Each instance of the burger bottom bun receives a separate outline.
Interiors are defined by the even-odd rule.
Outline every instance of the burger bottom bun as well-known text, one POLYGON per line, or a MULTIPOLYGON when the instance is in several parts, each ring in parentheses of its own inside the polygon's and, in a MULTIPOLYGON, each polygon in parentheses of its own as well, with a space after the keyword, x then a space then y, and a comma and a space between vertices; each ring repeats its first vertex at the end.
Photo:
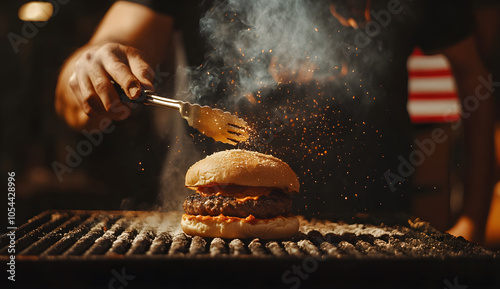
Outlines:
POLYGON ((280 216, 272 219, 255 219, 250 222, 243 218, 232 217, 228 218, 216 216, 215 217, 207 216, 199 216, 183 214, 181 224, 182 229, 186 234, 198 236, 216 238, 214 237, 227 238, 251 238, 274 239, 282 239, 290 236, 298 232, 299 226, 299 221, 295 216, 289 217, 284 217, 280 216))

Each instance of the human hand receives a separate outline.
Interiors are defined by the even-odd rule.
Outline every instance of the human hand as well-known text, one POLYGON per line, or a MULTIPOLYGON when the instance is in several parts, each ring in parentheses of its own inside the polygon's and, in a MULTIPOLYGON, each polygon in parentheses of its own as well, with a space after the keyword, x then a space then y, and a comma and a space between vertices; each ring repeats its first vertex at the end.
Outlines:
POLYGON ((130 115, 130 108, 125 104, 120 101, 119 95, 111 82, 112 79, 121 86, 127 97, 133 100, 138 98, 141 94, 142 89, 153 89, 154 73, 150 66, 143 59, 137 49, 116 43, 108 43, 100 46, 93 46, 84 50, 75 61, 74 70, 69 79, 69 86, 73 96, 83 111, 91 118, 97 118, 108 117, 114 120, 122 120, 126 118, 130 115))

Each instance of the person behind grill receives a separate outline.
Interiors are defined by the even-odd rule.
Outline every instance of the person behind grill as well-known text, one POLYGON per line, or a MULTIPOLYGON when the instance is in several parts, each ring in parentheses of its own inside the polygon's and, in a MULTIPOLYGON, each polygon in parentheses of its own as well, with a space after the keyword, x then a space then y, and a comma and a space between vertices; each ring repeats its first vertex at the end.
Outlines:
MULTIPOLYGON (((403 164, 412 153, 409 116, 407 110, 407 80, 406 59, 417 45, 426 53, 443 53, 450 62, 461 98, 466 101, 468 96, 476 96, 479 104, 474 109, 463 113, 467 159, 467 175, 464 214, 450 231, 473 241, 482 242, 492 192, 493 152, 493 97, 480 97, 492 87, 486 83, 489 77, 477 54, 467 3, 463 1, 417 1, 333 1, 297 1, 307 6, 320 28, 332 29, 326 35, 342 31, 342 40, 325 38, 318 46, 332 47, 339 64, 333 75, 323 74, 320 81, 313 75, 331 68, 322 67, 322 62, 304 61, 296 73, 283 68, 289 59, 269 56, 265 59, 268 69, 262 72, 277 83, 272 87, 264 87, 250 91, 237 101, 231 101, 226 98, 233 87, 231 81, 222 81, 191 100, 204 105, 217 106, 240 114, 252 123, 260 138, 259 151, 276 155, 290 164, 302 182, 302 193, 294 202, 296 211, 302 215, 334 218, 359 213, 408 211, 411 186, 411 165, 401 172, 403 164), (366 30, 378 20, 377 34, 366 30), (370 37, 361 45, 360 30, 370 37), (263 118, 263 112, 276 112, 263 118), (271 127, 275 129, 264 137, 271 127)), ((218 31, 245 27, 246 23, 235 12, 233 19, 217 10, 228 3, 188 1, 138 1, 117 1, 109 10, 90 41, 70 56, 61 70, 56 93, 55 108, 72 128, 105 130, 110 120, 122 120, 130 116, 130 104, 122 103, 110 80, 115 80, 123 89, 129 99, 138 99, 142 89, 155 89, 155 70, 162 61, 172 65, 174 31, 182 31, 182 41, 188 66, 201 68, 205 76, 210 73, 205 57, 221 47, 209 47, 199 32, 200 19, 219 16, 230 23, 218 31)), ((183 197, 174 197, 179 188, 171 178, 182 179, 187 168, 205 155, 228 147, 206 138, 173 117, 165 126, 177 127, 173 131, 176 140, 172 141, 161 177, 166 199, 181 205, 183 197)), ((212 59, 226 76, 232 72, 221 59, 212 59)), ((225 39, 220 45, 231 43, 232 39, 225 39)))

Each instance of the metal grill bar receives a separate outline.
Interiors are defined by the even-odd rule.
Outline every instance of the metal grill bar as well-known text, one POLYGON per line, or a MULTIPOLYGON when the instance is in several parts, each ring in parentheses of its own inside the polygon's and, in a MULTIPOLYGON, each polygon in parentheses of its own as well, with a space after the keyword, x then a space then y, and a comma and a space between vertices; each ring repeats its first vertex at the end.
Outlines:
POLYGON ((67 233, 61 238, 53 244, 45 251, 40 255, 44 256, 59 255, 65 251, 72 245, 78 241, 84 234, 88 232, 91 227, 95 225, 98 221, 98 216, 92 216, 89 218, 75 229, 67 233))
POLYGON ((326 252, 324 253, 329 257, 340 258, 341 256, 340 250, 332 244, 325 241, 320 244, 320 248, 322 252, 326 252))
POLYGON ((47 249, 53 244, 60 240, 63 235, 72 230, 77 226, 84 220, 88 218, 88 215, 76 215, 71 218, 45 236, 28 247, 25 250, 21 251, 19 255, 39 255, 47 249))
POLYGON ((149 255, 158 255, 163 254, 168 251, 171 246, 172 242, 172 238, 168 232, 160 232, 153 240, 149 250, 147 253, 149 255))
POLYGON ((149 227, 145 227, 145 228, 141 230, 137 236, 133 241, 130 249, 127 253, 127 254, 132 255, 140 255, 145 253, 150 247, 153 241, 154 237, 154 232, 153 228, 149 227))
MULTIPOLYGON (((16 231, 16 235, 21 236, 22 236, 34 230, 41 225, 47 222, 52 219, 52 214, 49 213, 51 212, 45 212, 33 218, 26 223, 20 226, 16 231)), ((0 237, 0 248, 3 248, 9 244, 9 238, 6 234, 1 236, 0 237)))
POLYGON ((304 254, 303 253, 298 246, 297 243, 290 241, 287 241, 283 242, 284 247, 287 253, 291 256, 299 257, 303 257, 304 254))
MULTIPOLYGON (((455 282, 454 276, 459 276, 461 284, 480 289, 481 285, 500 284, 498 276, 500 266, 498 253, 490 252, 461 238, 456 238, 435 230, 426 223, 411 219, 370 219, 352 220, 348 223, 312 220, 300 220, 300 232, 286 240, 240 239, 207 238, 187 236, 180 228, 180 214, 152 212, 50 211, 41 214, 16 230, 16 271, 22 288, 73 288, 77 283, 80 288, 94 288, 127 285, 119 281, 127 281, 131 288, 204 288, 209 282, 219 288, 247 287, 288 288, 298 284, 305 288, 309 287, 326 288, 334 284, 338 288, 371 288, 375 283, 381 287, 408 288, 443 288, 443 280, 455 282), (259 278, 241 278, 246 272, 252 272, 259 267, 259 278), (57 280, 48 285, 47 276, 52 276, 57 271, 57 280), (224 278, 214 278, 222 273, 224 278)), ((9 236, 3 234, 0 238, 0 260, 6 263, 11 257, 6 253, 11 241, 9 236)))
POLYGON ((248 247, 252 255, 259 257, 263 257, 267 255, 267 253, 264 246, 259 239, 254 239, 249 243, 248 247))
POLYGON ((124 228, 128 226, 128 222, 126 218, 121 218, 108 230, 102 236, 97 239, 87 252, 84 253, 84 255, 101 255, 107 252, 111 247, 119 234, 124 231, 124 228))
MULTIPOLYGON (((140 227, 140 223, 141 222, 137 221, 135 222, 125 229, 123 231, 116 239, 112 244, 110 250, 106 253, 109 254, 125 254, 131 246, 131 245, 138 233, 137 229, 140 227)), ((110 240, 112 239, 111 237, 110 240)))
POLYGON ((244 243, 239 239, 233 239, 229 244, 229 250, 231 255, 236 256, 243 255, 247 254, 244 243))
MULTIPOLYGON (((70 218, 70 213, 57 213, 52 215, 51 215, 49 220, 45 223, 24 235, 19 235, 23 237, 21 237, 15 242, 16 250, 21 251, 40 239, 47 233, 50 232, 70 218)), ((0 250, 0 255, 7 254, 7 246, 0 250)))
POLYGON ((169 252, 170 255, 182 254, 186 252, 186 247, 187 249, 189 245, 189 241, 186 235, 182 233, 177 233, 179 234, 174 235, 171 246, 169 252))
POLYGON ((274 241, 270 242, 269 241, 266 245, 266 249, 273 255, 279 257, 287 256, 286 255, 286 251, 282 248, 278 242, 274 241))
MULTIPOLYGON (((19 255, 29 255, 44 258, 51 256, 79 256, 83 257, 97 255, 106 256, 111 255, 132 256, 142 255, 157 256, 205 256, 209 257, 232 256, 249 256, 271 258, 281 258, 286 257, 303 258, 308 256, 320 258, 348 258, 352 259, 365 258, 405 258, 422 257, 435 258, 467 256, 493 256, 493 253, 468 242, 437 231, 425 223, 413 222, 393 226, 379 225, 337 223, 326 221, 301 221, 301 232, 288 240, 265 240, 257 239, 249 240, 193 237, 183 234, 179 227, 180 220, 174 219, 172 215, 142 212, 103 212, 63 211, 61 212, 47 212, 35 217, 16 231, 16 249, 21 251, 19 255)), ((0 255, 6 255, 8 239, 6 235, 0 237, 0 255)))
MULTIPOLYGON (((89 248, 95 243, 96 239, 103 235, 105 230, 110 227, 112 223, 117 219, 114 218, 104 217, 102 221, 101 221, 90 229, 90 231, 84 233, 83 237, 79 239, 66 251, 62 253, 62 255, 71 256, 78 256, 84 254, 88 248, 89 248)), ((74 233, 78 235, 78 231, 74 233)), ((55 250, 57 249, 52 249, 55 250)))
POLYGON ((189 249, 189 253, 193 255, 197 255, 205 253, 205 248, 207 244, 207 241, 201 237, 197 236, 196 236, 191 239, 191 243, 189 249))
POLYGON ((210 244, 210 248, 209 249, 210 255, 214 256, 218 256, 226 254, 227 250, 226 249, 226 244, 224 240, 220 238, 214 238, 210 244))

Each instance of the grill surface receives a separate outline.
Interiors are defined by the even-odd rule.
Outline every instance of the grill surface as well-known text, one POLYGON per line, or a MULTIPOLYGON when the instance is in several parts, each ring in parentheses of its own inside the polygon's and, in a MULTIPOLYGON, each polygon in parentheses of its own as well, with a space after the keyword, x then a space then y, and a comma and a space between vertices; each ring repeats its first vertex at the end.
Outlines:
MULTIPOLYGON (((19 275, 28 270, 30 276, 38 271, 41 279, 48 280, 45 273, 54 270, 65 273, 58 275, 59 285, 79 279, 82 287, 99 285, 106 286, 106 281, 113 280, 113 273, 122 270, 141 277, 135 281, 139 288, 149 285, 168 284, 172 286, 188 285, 192 286, 209 285, 240 287, 253 285, 290 288, 334 284, 339 287, 398 283, 398 288, 418 286, 431 287, 435 284, 440 288, 446 287, 444 282, 458 277, 461 282, 477 285, 495 284, 499 281, 495 274, 500 272, 499 258, 494 252, 488 251, 463 239, 439 232, 424 222, 399 216, 388 219, 361 217, 345 222, 336 222, 302 219, 299 233, 287 240, 231 239, 191 237, 184 234, 180 229, 180 213, 77 211, 47 211, 35 217, 16 230, 16 257, 19 275), (258 275, 262 281, 249 280, 248 272, 258 275), (359 276, 369 279, 369 283, 360 283, 359 276)), ((4 235, 0 237, 0 259, 7 260, 9 237, 4 235)), ((29 285, 41 285, 40 279, 18 277, 29 285)), ((128 288, 134 288, 134 281, 130 280, 128 288)))

